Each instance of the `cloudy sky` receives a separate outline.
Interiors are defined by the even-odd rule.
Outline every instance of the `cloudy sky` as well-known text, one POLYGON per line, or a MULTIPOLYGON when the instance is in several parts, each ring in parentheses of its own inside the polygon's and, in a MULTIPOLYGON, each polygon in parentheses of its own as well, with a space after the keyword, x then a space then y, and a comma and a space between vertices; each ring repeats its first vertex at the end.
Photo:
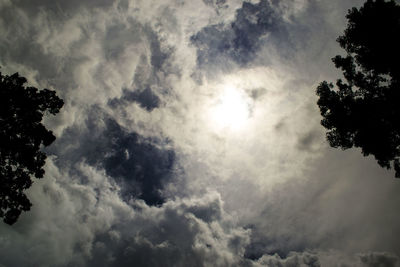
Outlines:
POLYGON ((372 157, 364 158, 357 149, 343 151, 330 148, 326 142, 316 101, 315 88, 323 80, 333 81, 340 76, 330 59, 342 51, 335 40, 345 30, 347 9, 364 3, 358 0, 202 0, 0 0, 0 65, 4 74, 21 73, 34 87, 54 89, 66 104, 57 116, 46 118, 46 124, 58 138, 47 150, 46 177, 36 181, 27 192, 34 206, 12 226, 0 222, 0 266, 258 266, 400 266, 400 182, 390 170, 381 169, 372 157))

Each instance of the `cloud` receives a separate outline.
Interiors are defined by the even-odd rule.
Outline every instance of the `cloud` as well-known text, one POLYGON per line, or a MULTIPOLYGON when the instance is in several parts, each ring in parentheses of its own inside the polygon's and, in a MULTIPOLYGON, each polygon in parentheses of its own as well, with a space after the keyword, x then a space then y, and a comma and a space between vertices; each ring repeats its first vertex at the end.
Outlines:
POLYGON ((264 45, 273 45, 278 43, 282 46, 287 46, 289 42, 282 17, 275 8, 274 9, 268 0, 263 0, 256 4, 248 2, 243 2, 242 7, 237 9, 234 20, 229 24, 218 24, 206 26, 190 38, 192 44, 196 45, 197 51, 197 62, 199 66, 206 69, 211 67, 216 68, 222 68, 230 71, 229 60, 242 66, 250 65, 257 55, 257 51, 264 45))
MULTIPOLYGON (((7 266, 26 266, 31 264, 42 266, 130 266, 134 263, 138 266, 161 266, 168 264, 179 266, 192 266, 215 265, 220 266, 235 265, 241 262, 245 246, 248 242, 249 231, 235 225, 234 219, 223 210, 223 204, 218 193, 212 191, 200 198, 170 200, 161 207, 150 207, 142 201, 132 200, 129 205, 118 197, 119 188, 105 173, 82 163, 75 168, 81 172, 79 176, 71 176, 66 172, 59 173, 50 160, 46 172, 54 177, 37 183, 30 192, 34 205, 30 216, 23 216, 14 228, 9 228, 2 237, 2 247, 10 252, 1 254, 1 262, 7 266), (86 177, 86 183, 82 184, 79 177, 86 177)), ((8 226, 2 224, 1 231, 5 231, 8 226)))
POLYGON ((364 265, 369 267, 382 266, 392 267, 399 266, 400 264, 398 256, 385 252, 369 252, 371 253, 360 254, 358 255, 360 260, 364 265))
POLYGON ((258 260, 258 263, 262 266, 278 267, 295 266, 301 266, 318 267, 322 266, 319 261, 318 256, 314 255, 311 253, 293 253, 288 256, 288 257, 284 259, 280 258, 277 254, 273 255, 267 255, 258 260))
POLYGON ((218 196, 212 194, 200 199, 187 199, 167 202, 162 208, 149 208, 138 203, 136 208, 140 208, 141 212, 135 219, 135 224, 138 229, 119 226, 115 227, 120 234, 116 234, 99 237, 98 243, 103 243, 106 247, 105 252, 100 245, 98 251, 94 251, 95 256, 92 261, 93 266, 125 266, 129 266, 134 263, 139 266, 146 266, 150 264, 154 266, 172 265, 181 266, 192 266, 215 265, 219 266, 230 265, 237 263, 248 239, 246 230, 230 228, 226 215, 222 209, 218 196), (214 219, 196 215, 196 209, 208 210, 207 215, 218 216, 214 219), (111 259, 106 263, 104 257, 111 259))
POLYGON ((93 109, 86 120, 84 128, 73 126, 66 129, 63 134, 57 141, 53 147, 48 150, 50 154, 57 154, 60 158, 58 166, 62 168, 69 168, 80 162, 85 162, 90 165, 97 168, 104 169, 107 175, 111 177, 121 185, 122 189, 122 194, 125 199, 138 198, 145 200, 149 204, 153 205, 163 203, 162 191, 164 184, 170 183, 174 172, 175 155, 174 151, 168 148, 163 148, 163 141, 154 140, 142 138, 137 133, 128 131, 121 126, 114 120, 106 115, 100 109, 93 109), (79 140, 73 140, 79 135, 79 140))
POLYGON ((362 2, 341 0, 332 2, 295 0, 275 1, 209 1, 58 1, 35 0, 29 1, 0 1, 0 63, 4 73, 20 72, 33 86, 53 88, 67 102, 59 116, 46 120, 46 125, 56 133, 58 139, 47 151, 50 156, 46 166, 46 177, 35 182, 29 194, 34 206, 15 226, 0 225, 0 264, 7 266, 331 266, 397 266, 399 253, 397 204, 399 186, 389 173, 376 167, 369 158, 360 159, 357 151, 333 151, 326 146, 317 108, 314 90, 319 81, 337 76, 329 58, 340 52, 335 40, 345 26, 345 10, 362 2), (243 97, 249 110, 245 126, 235 131, 213 126, 214 109, 230 89, 243 97))
POLYGON ((337 251, 307 251, 309 252, 298 253, 294 252, 289 254, 287 257, 283 258, 276 254, 272 255, 263 255, 257 262, 258 266, 283 267, 293 267, 308 266, 312 267, 327 266, 327 267, 334 266, 354 266, 358 267, 381 266, 389 267, 394 266, 398 266, 398 257, 392 254, 385 252, 374 252, 349 255, 343 254, 337 251))
POLYGON ((34 265, 38 266, 65 265, 69 263, 76 265, 80 264, 83 258, 90 255, 91 243, 97 232, 106 231, 118 217, 118 220, 131 216, 131 212, 128 206, 118 198, 118 186, 106 177, 103 171, 98 172, 93 168, 83 164, 77 164, 74 169, 77 174, 71 175, 65 171, 59 171, 52 159, 48 159, 46 167, 47 178, 37 181, 28 193, 34 205, 29 215, 24 214, 17 223, 15 227, 10 227, 4 224, 1 225, 2 238, 1 261, 5 266, 25 266, 34 265), (85 184, 81 183, 82 178, 86 180, 85 184))
POLYGON ((158 96, 153 93, 151 89, 148 87, 142 91, 137 91, 129 92, 128 90, 124 90, 123 99, 129 101, 134 101, 138 102, 141 106, 149 111, 153 110, 155 108, 159 107, 160 103, 160 100, 158 96))

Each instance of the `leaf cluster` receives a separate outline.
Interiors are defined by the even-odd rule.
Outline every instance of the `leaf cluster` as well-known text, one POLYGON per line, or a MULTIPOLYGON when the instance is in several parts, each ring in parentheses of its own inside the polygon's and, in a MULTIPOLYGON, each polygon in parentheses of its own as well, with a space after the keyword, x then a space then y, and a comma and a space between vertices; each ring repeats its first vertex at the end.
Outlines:
POLYGON ((4 75, 0 71, 0 215, 6 223, 13 224, 18 218, 22 211, 26 211, 30 209, 31 203, 23 191, 30 187, 32 183, 31 177, 42 178, 44 174, 44 166, 46 157, 45 153, 39 150, 44 146, 48 146, 56 139, 51 131, 46 129, 41 122, 44 114, 48 113, 54 115, 58 113, 63 104, 63 100, 58 97, 55 92, 47 89, 39 90, 34 87, 25 87, 26 79, 17 73, 10 76, 4 75))
POLYGON ((319 97, 318 104, 323 119, 321 123, 327 130, 327 139, 332 147, 346 149, 353 147, 360 147, 364 156, 373 155, 381 167, 389 168, 393 166, 396 172, 396 177, 400 177, 400 61, 400 6, 393 1, 377 0, 368 0, 360 9, 354 8, 349 11, 346 17, 348 21, 347 29, 337 40, 340 45, 346 52, 346 56, 337 56, 332 59, 336 67, 342 71, 345 81, 338 79, 335 86, 331 83, 324 81, 318 86, 316 92, 319 97))

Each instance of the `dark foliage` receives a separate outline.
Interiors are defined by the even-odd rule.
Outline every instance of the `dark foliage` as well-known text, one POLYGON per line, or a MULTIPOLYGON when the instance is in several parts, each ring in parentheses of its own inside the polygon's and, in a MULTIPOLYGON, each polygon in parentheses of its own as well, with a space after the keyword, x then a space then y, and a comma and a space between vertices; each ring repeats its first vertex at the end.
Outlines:
POLYGON ((327 139, 332 147, 346 149, 353 147, 360 147, 364 156, 374 155, 379 165, 386 168, 393 166, 396 172, 396 177, 400 177, 400 87, 400 6, 393 1, 375 0, 368 0, 360 9, 354 8, 347 13, 348 24, 343 36, 340 36, 337 40, 342 48, 348 52, 346 56, 337 56, 332 59, 336 67, 342 70, 345 81, 341 79, 337 80, 336 87, 332 84, 325 81, 319 85, 316 92, 319 97, 318 104, 323 119, 320 123, 328 130, 327 139))
POLYGON ((63 101, 54 92, 47 89, 42 90, 32 87, 23 87, 27 80, 16 73, 10 76, 4 75, 0 72, 0 217, 2 217, 5 223, 12 224, 16 222, 21 212, 29 210, 32 204, 23 191, 32 185, 31 175, 41 179, 45 173, 43 167, 45 163, 46 155, 39 150, 44 146, 50 145, 56 138, 51 131, 47 130, 41 122, 44 114, 48 113, 55 115, 63 105, 63 101))

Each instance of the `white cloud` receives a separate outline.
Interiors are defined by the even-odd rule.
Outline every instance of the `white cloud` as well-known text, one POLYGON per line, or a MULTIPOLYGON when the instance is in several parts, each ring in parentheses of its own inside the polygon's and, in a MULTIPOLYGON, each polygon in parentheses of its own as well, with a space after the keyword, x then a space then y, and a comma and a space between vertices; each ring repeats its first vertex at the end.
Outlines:
MULTIPOLYGON (((0 264, 7 266, 25 266, 31 264, 42 266, 121 266, 135 264, 142 266, 253 266, 328 266, 337 258, 343 259, 343 266, 373 266, 374 261, 396 262, 399 244, 394 233, 399 233, 397 209, 399 184, 391 178, 392 174, 378 168, 373 160, 361 158, 358 152, 332 152, 325 143, 314 92, 316 86, 321 79, 333 79, 337 74, 329 59, 340 51, 334 40, 345 25, 344 16, 347 8, 359 5, 360 1, 323 2, 319 1, 280 1, 275 8, 284 18, 284 30, 271 39, 268 34, 260 36, 260 47, 254 51, 254 60, 245 66, 233 61, 215 60, 219 64, 208 69, 197 65, 197 48, 189 38, 211 24, 229 28, 242 1, 76 1, 66 2, 37 0, 31 3, 0 1, 0 62, 3 72, 20 72, 33 86, 54 88, 66 103, 59 115, 46 121, 47 126, 55 131, 59 142, 50 153, 57 155, 48 159, 45 178, 36 182, 28 194, 34 205, 32 211, 24 214, 15 226, 0 225, 0 264), (155 138, 161 142, 153 145, 161 149, 172 149, 176 155, 174 167, 180 170, 162 189, 167 202, 159 207, 150 207, 140 200, 123 201, 120 184, 97 164, 89 162, 87 153, 99 153, 87 147, 115 136, 103 136, 107 129, 106 117, 112 119, 129 132, 134 132, 145 138, 155 138), (246 126, 236 131, 217 130, 210 125, 211 109, 226 86, 231 86, 247 99, 249 110, 246 126), (149 89, 161 101, 149 111, 136 100, 126 100, 125 92, 137 92, 149 89), (254 246, 260 259, 252 261, 243 257, 254 246), (287 257, 282 258, 274 252, 285 253, 287 257), (382 254, 368 251, 390 251, 382 254)), ((125 159, 135 158, 135 152, 123 148, 125 159)))

